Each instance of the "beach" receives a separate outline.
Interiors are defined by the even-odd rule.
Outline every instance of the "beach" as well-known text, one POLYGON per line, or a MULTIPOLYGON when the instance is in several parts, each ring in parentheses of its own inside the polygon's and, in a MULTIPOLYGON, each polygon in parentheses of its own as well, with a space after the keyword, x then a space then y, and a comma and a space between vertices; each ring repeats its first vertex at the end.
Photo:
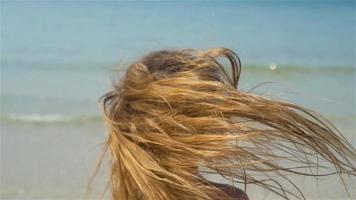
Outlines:
MULTIPOLYGON (((356 147, 356 78, 355 49, 356 33, 355 3, 347 1, 335 2, 271 2, 267 3, 259 2, 206 2, 136 3, 112 2, 1 2, 1 104, 0 128, 1 150, 0 199, 82 199, 86 190, 86 185, 93 171, 107 136, 98 100, 103 94, 111 89, 112 82, 122 77, 129 64, 149 51, 167 48, 199 48, 206 49, 223 46, 232 49, 238 53, 242 61, 242 71, 239 90, 250 91, 271 98, 294 102, 321 113, 334 124, 347 139, 356 147)), ((348 199, 345 190, 337 176, 321 178, 318 184, 312 179, 296 179, 299 186, 305 191, 307 199, 348 199)), ((94 188, 94 197, 99 198, 105 186, 108 171, 105 163, 94 188)), ((251 199, 277 199, 274 195, 250 185, 247 192, 251 199)), ((346 182, 352 197, 356 198, 356 179, 352 178, 346 182)), ((214 181, 225 182, 219 177, 209 177, 214 181)))

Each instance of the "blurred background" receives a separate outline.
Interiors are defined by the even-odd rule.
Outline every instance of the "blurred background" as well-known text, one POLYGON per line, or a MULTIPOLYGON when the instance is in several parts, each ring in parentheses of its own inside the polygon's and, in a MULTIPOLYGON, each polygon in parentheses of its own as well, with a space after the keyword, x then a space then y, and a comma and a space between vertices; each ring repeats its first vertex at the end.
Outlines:
MULTIPOLYGON (((356 147, 356 1, 272 1, 158 2, 70 1, 1 1, 1 33, 0 37, 1 57, 1 119, 1 154, 0 199, 82 199, 85 187, 105 139, 105 130, 98 106, 98 98, 110 89, 112 79, 119 78, 129 64, 149 51, 162 49, 227 47, 237 52, 242 60, 241 90, 248 91, 260 83, 270 82, 255 89, 255 93, 272 95, 278 98, 298 103, 321 113, 334 123, 351 143, 356 147)), ((307 199, 348 199, 347 195, 338 177, 322 178, 318 185, 312 180, 299 180, 298 184, 306 193, 307 199)), ((251 199, 276 199, 268 192, 251 187, 247 192, 251 199)), ((356 198, 355 179, 347 182, 352 198, 356 198)), ((99 195, 104 187, 105 168, 102 177, 95 189, 99 195)))

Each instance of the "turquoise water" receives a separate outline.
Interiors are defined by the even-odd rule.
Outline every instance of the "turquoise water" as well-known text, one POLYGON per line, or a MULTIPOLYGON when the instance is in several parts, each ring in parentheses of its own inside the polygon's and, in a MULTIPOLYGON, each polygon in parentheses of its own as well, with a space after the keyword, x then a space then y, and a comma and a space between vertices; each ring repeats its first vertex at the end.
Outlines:
POLYGON ((1 46, 0 66, 1 70, 1 141, 2 197, 10 198, 21 197, 77 197, 82 194, 85 180, 96 157, 91 150, 104 140, 103 128, 97 102, 98 98, 110 88, 111 79, 122 74, 128 64, 149 51, 166 48, 207 48, 225 46, 237 52, 243 63, 241 83, 241 90, 248 90, 262 82, 278 82, 264 85, 256 89, 256 93, 266 93, 307 106, 327 116, 355 146, 356 136, 356 28, 355 1, 305 1, 199 2, 55 2, 28 1, 10 2, 1 1, 1 46), (58 170, 63 175, 59 175, 53 170, 37 170, 38 165, 58 170), (43 172, 47 178, 41 180, 39 186, 34 186, 43 172), (79 157, 89 158, 85 161, 78 161, 79 157), (68 155, 68 151, 75 152, 74 156, 68 155), (58 159, 51 160, 54 154, 58 159), (39 161, 44 159, 50 162, 39 161))
MULTIPOLYGON (((116 68, 118 64, 122 64, 122 68, 131 61, 149 51, 165 48, 207 48, 221 46, 230 48, 238 52, 244 64, 244 71, 251 74, 264 73, 270 64, 277 64, 276 77, 262 77, 258 81, 279 79, 278 71, 285 70, 285 74, 306 73, 316 82, 308 84, 306 89, 325 90, 327 88, 312 88, 320 82, 344 82, 343 87, 333 87, 332 100, 346 94, 345 114, 351 115, 349 107, 355 107, 353 95, 355 68, 355 2, 306 3, 290 2, 275 3, 271 1, 266 3, 260 2, 249 3, 227 2, 193 2, 157 3, 87 2, 1 2, 1 50, 2 112, 5 118, 28 117, 39 115, 97 115, 96 99, 110 86, 110 70, 116 68), (249 71, 250 65, 254 65, 256 70, 249 71)), ((306 85, 301 81, 297 81, 303 92, 306 85)), ((330 98, 329 92, 321 98, 330 98)), ((291 82, 288 78, 282 82, 291 82)))

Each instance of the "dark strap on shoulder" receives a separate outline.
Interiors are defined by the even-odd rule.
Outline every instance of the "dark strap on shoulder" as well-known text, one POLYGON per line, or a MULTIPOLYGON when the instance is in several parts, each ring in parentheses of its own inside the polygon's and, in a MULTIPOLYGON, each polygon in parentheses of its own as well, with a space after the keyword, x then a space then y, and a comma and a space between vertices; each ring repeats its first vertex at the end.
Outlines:
POLYGON ((244 191, 240 189, 227 184, 223 184, 211 182, 210 183, 214 185, 223 191, 230 196, 237 200, 249 200, 248 196, 247 195, 244 191))

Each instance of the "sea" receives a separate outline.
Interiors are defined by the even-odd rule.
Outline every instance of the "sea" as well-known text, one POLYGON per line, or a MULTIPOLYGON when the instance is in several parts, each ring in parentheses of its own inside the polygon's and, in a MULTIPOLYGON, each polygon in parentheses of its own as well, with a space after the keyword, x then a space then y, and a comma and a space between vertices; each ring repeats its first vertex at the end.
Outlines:
MULTIPOLYGON (((107 136, 98 100, 104 94, 110 90, 113 82, 122 76, 129 64, 151 51, 165 49, 197 48, 205 50, 216 47, 225 47, 237 52, 242 62, 242 71, 239 89, 297 103, 320 113, 330 120, 356 148, 356 1, 291 0, 287 1, 128 1, 10 1, 0 0, 0 7, 0 93, 0 132, 1 148, 0 199, 83 199, 88 181, 107 136)), ((316 183, 312 180, 301 179, 299 186, 306 191, 306 199, 350 199, 337 176, 316 183)), ((252 187, 247 193, 251 199, 279 199, 275 195, 252 187)), ((95 187, 94 199, 99 198, 107 180, 107 168, 105 164, 95 187)), ((356 198, 356 180, 351 178, 347 185, 351 198, 356 198)))

